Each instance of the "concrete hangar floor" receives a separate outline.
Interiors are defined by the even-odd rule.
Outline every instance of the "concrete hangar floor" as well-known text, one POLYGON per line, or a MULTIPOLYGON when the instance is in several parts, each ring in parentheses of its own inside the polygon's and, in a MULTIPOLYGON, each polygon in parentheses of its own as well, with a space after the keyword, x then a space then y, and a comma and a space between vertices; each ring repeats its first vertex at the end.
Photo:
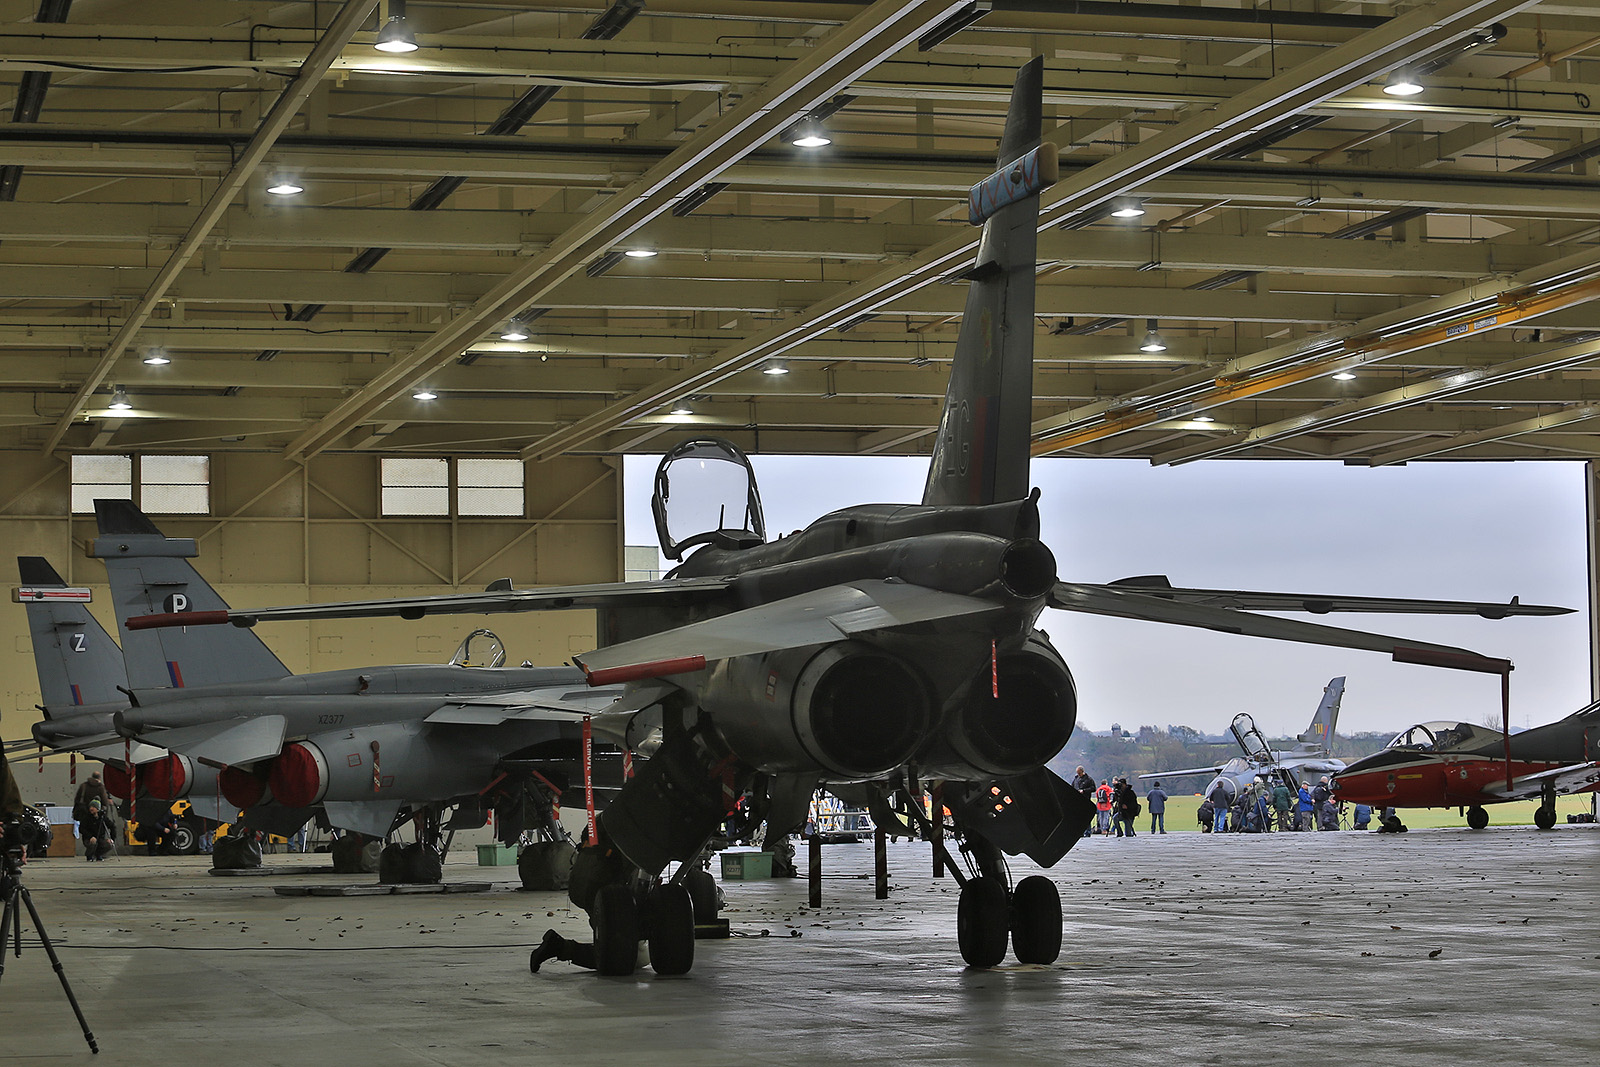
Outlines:
MULTIPOLYGON (((955 887, 931 879, 926 845, 890 845, 891 900, 873 899, 870 844, 828 846, 823 910, 806 909, 806 880, 725 884, 734 940, 699 943, 695 969, 687 977, 605 979, 556 961, 530 976, 527 951, 550 925, 577 937, 588 928, 560 893, 523 893, 499 882, 489 893, 283 898, 276 885, 348 884, 348 876, 311 873, 225 880, 208 876, 204 859, 34 860, 25 876, 108 1064, 170 1066, 227 1060, 255 1064, 749 1064, 1108 1063, 1116 1065, 1375 1061, 1421 1065, 1499 1062, 1600 1063, 1600 934, 1593 920, 1600 877, 1600 829, 1562 825, 1545 834, 1523 828, 1219 837, 1192 833, 1085 840, 1054 871, 1068 911, 1065 949, 1057 965, 964 970, 954 943, 955 887)), ((89 1053, 44 953, 35 942, 6 962, 0 993, 0 1065, 88 1061, 89 1053)), ((446 882, 474 881, 504 869, 473 867, 464 856, 446 865, 446 882)), ((315 856, 268 856, 271 866, 320 865, 315 856)))

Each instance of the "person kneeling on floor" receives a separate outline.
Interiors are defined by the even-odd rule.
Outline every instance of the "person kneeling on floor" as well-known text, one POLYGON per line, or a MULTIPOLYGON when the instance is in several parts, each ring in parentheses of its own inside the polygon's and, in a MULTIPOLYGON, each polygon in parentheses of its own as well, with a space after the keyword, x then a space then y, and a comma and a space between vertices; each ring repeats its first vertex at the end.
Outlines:
POLYGON ((89 861, 102 860, 105 856, 114 852, 113 831, 109 817, 104 812, 98 799, 89 800, 87 815, 79 823, 79 836, 83 843, 85 859, 89 861))

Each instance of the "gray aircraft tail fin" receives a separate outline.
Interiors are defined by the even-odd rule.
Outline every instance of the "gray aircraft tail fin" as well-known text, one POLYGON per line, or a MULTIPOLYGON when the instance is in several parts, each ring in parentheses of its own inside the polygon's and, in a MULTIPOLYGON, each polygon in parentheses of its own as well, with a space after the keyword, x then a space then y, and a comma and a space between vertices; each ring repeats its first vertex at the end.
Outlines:
POLYGON ((128 500, 95 500, 99 535, 89 553, 105 562, 118 619, 129 684, 134 689, 176 687, 282 678, 291 673, 268 647, 248 629, 214 626, 180 627, 129 631, 126 618, 155 613, 226 610, 228 605, 188 561, 199 554, 193 538, 167 538, 144 513, 128 500))
POLYGON ((45 716, 57 718, 74 707, 120 700, 119 686, 126 686, 127 678, 121 649, 87 607, 91 600, 90 589, 68 587, 53 566, 43 557, 18 556, 20 584, 13 598, 25 605, 45 716))
POLYGON ((1332 678, 1325 688, 1323 697, 1306 732, 1297 735, 1297 741, 1317 745, 1325 755, 1330 751, 1346 681, 1344 676, 1332 678))
POLYGON ((967 276, 970 283, 943 410, 923 497, 925 505, 986 504, 1023 498, 1028 494, 1037 234, 1040 191, 1055 181, 1058 167, 1054 144, 1041 144, 1043 60, 1037 58, 1021 68, 1016 80, 994 174, 973 187, 969 195, 969 222, 984 225, 976 263, 967 276))

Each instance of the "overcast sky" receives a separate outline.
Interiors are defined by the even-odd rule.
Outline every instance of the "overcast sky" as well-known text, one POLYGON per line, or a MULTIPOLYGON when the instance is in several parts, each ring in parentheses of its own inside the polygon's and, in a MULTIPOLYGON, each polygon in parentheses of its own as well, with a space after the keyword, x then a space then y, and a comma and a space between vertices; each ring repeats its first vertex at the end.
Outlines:
MULTIPOLYGON (((1519 594, 1525 602, 1559 604, 1580 609, 1574 616, 1489 621, 1476 618, 1340 615, 1294 617, 1451 644, 1512 660, 1512 722, 1519 727, 1558 719, 1590 699, 1583 469, 1580 463, 1437 463, 1370 469, 1325 462, 1210 461, 1178 467, 1152 467, 1140 460, 1034 460, 1031 479, 1042 491, 1043 541, 1053 549, 1062 579, 1100 582, 1137 574, 1165 574, 1178 586, 1502 601, 1519 594)), ((1188 628, 1047 610, 1040 621, 1073 670, 1080 696, 1080 723, 1094 729, 1182 723, 1216 734, 1240 711, 1249 711, 1269 734, 1303 731, 1329 678, 1348 677, 1339 729, 1396 732, 1415 722, 1437 719, 1480 721, 1499 714, 1498 678, 1395 663, 1376 653, 1268 641, 1188 628)), ((799 529, 827 511, 857 503, 913 502, 920 498, 926 458, 758 456, 754 458, 770 535, 799 529)), ((655 543, 647 500, 658 457, 629 457, 626 464, 627 544, 655 543)))

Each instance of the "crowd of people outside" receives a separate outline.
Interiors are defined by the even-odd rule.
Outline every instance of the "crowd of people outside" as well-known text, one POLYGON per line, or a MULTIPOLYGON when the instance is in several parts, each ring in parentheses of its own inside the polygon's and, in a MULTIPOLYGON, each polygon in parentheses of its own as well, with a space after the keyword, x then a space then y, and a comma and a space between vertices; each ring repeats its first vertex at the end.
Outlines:
MULTIPOLYGON (((1288 775, 1274 780, 1258 779, 1241 789, 1231 779, 1217 778, 1196 810, 1199 830, 1210 833, 1251 833, 1340 830, 1348 814, 1350 829, 1369 830, 1374 812, 1365 803, 1346 806, 1333 796, 1327 775, 1312 783, 1296 783, 1288 775)), ((1142 810, 1149 810, 1149 833, 1166 834, 1165 817, 1169 794, 1156 779, 1142 799, 1124 774, 1097 780, 1081 765, 1077 767, 1071 785, 1095 802, 1096 819, 1083 836, 1135 837, 1135 823, 1142 810)))

